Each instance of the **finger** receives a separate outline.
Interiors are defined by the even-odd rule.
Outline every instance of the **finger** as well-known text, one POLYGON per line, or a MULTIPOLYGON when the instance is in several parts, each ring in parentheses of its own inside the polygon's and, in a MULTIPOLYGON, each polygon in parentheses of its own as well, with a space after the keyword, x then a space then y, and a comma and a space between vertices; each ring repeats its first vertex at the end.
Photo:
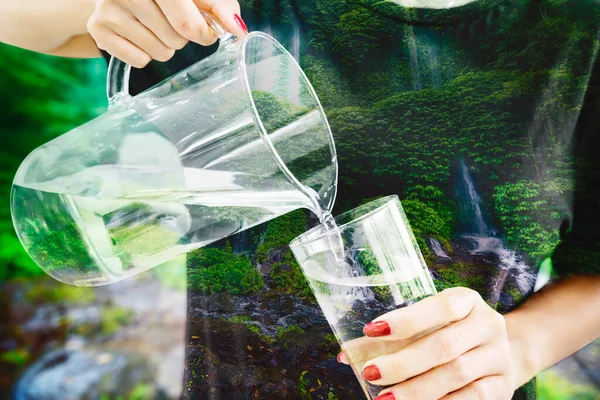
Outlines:
POLYGON ((88 24, 88 30, 96 42, 98 47, 124 62, 138 68, 143 68, 152 60, 151 56, 127 40, 121 37, 106 27, 101 25, 97 25, 92 22, 88 24))
POLYGON ((502 400, 509 399, 511 395, 510 387, 509 383, 504 376, 489 376, 476 381, 457 391, 443 397, 442 400, 502 400))
POLYGON ((386 354, 392 354, 396 353, 409 344, 410 340, 385 341, 374 338, 361 337, 342 344, 343 355, 338 358, 339 361, 347 364, 351 364, 360 371, 368 361, 386 354))
POLYGON ((222 24, 225 29, 238 37, 242 38, 246 36, 248 32, 247 27, 240 15, 240 7, 237 0, 194 0, 198 8, 208 12, 217 18, 222 24))
POLYGON ((156 2, 171 25, 179 34, 186 39, 205 46, 213 44, 217 39, 215 32, 209 27, 205 19, 201 14, 193 0, 156 0, 156 2))
POLYGON ((467 316, 475 307, 478 302, 483 302, 477 292, 466 288, 452 288, 444 291, 434 296, 426 298, 410 306, 392 311, 381 316, 365 326, 364 330, 365 336, 380 337, 386 340, 406 339, 438 328, 447 324, 461 320, 467 316))
POLYGON ((448 394, 458 390, 483 377, 495 375, 502 372, 505 361, 504 353, 496 347, 488 345, 476 348, 453 360, 416 377, 384 390, 380 394, 392 393, 396 399, 417 400, 437 400, 448 394))
POLYGON ((129 12, 133 15, 146 27, 168 47, 172 49, 182 49, 189 41, 183 37, 174 29, 154 0, 141 0, 138 2, 128 2, 126 5, 129 12))
POLYGON ((363 373, 365 379, 376 385, 388 385, 401 382, 421 374, 433 368, 449 362, 484 343, 494 336, 495 323, 487 323, 492 321, 482 311, 482 315, 478 315, 456 322, 419 339, 395 353, 381 356, 366 363, 363 373))
POLYGON ((110 24, 109 27, 118 35, 126 39, 138 47, 149 55, 154 59, 160 61, 167 61, 173 57, 174 53, 174 49, 168 47, 146 27, 131 15, 120 20, 110 24))

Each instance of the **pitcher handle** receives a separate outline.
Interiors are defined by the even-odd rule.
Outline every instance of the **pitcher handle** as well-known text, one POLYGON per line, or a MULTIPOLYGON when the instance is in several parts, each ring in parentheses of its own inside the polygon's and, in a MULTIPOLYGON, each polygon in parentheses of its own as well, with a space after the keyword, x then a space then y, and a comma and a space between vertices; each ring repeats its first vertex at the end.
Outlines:
MULTIPOLYGON (((132 97, 129 93, 129 85, 131 66, 115 57, 111 57, 108 67, 107 78, 107 94, 109 107, 113 106, 122 100, 132 97)), ((216 34, 221 43, 222 42, 233 37, 233 35, 229 32, 210 14, 202 10, 199 10, 211 28, 216 34)))

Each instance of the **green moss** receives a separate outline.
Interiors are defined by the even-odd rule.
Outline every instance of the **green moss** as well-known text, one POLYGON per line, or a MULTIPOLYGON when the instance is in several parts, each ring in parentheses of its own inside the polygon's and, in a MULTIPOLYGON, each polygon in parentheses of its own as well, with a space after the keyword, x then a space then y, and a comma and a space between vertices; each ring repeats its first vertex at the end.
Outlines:
POLYGON ((25 291, 25 298, 27 302, 36 303, 47 303, 45 302, 57 303, 78 304, 85 305, 90 304, 95 300, 96 296, 94 289, 90 288, 76 287, 64 284, 56 283, 49 283, 45 280, 32 286, 25 291))
POLYGON ((461 282, 461 280, 458 275, 458 273, 453 269, 447 268, 445 269, 441 269, 438 271, 444 280, 447 286, 449 287, 453 287, 460 286, 461 282))
POLYGON ((289 348, 290 344, 297 342, 305 333, 303 329, 296 325, 291 325, 285 328, 278 326, 276 336, 277 341, 281 343, 284 349, 289 348))
POLYGON ((271 250, 276 249, 280 249, 287 253, 290 252, 288 245, 292 240, 306 231, 307 219, 305 210, 297 210, 280 217, 268 223, 267 228, 263 236, 262 241, 257 250, 257 263, 263 263, 268 261, 271 250))
POLYGON ((600 398, 600 390, 591 385, 586 385, 574 383, 568 379, 551 370, 548 370, 538 375, 537 384, 537 400, 561 400, 566 399, 589 400, 594 400, 600 398))
POLYGON ((309 388, 310 383, 308 379, 307 379, 305 375, 306 375, 308 371, 303 371, 300 375, 298 383, 298 388, 299 388, 302 399, 310 400, 312 397, 310 393, 309 388))
POLYGON ((10 350, 1 354, 0 359, 1 362, 8 363, 20 367, 25 365, 29 359, 30 356, 28 351, 25 349, 16 349, 14 350, 10 350))
POLYGON ((251 318, 247 316, 232 316, 228 318, 227 317, 227 321, 235 323, 244 323, 252 320, 251 319, 251 318))
POLYGON ((298 264, 293 257, 291 253, 287 253, 283 262, 273 264, 270 276, 273 280, 279 290, 285 293, 292 294, 300 298, 314 303, 316 300, 307 280, 298 264))
POLYGON ((196 251, 188 255, 188 266, 189 270, 188 281, 188 288, 192 290, 209 293, 227 292, 231 294, 245 294, 255 292, 263 288, 264 284, 259 273, 253 265, 248 257, 234 254, 229 243, 223 250, 215 248, 204 248, 196 251))
POLYGON ((134 314, 131 310, 125 308, 119 307, 109 307, 111 308, 106 308, 101 311, 101 330, 104 335, 110 335, 117 332, 124 326, 132 322, 134 314))
POLYGON ((130 392, 126 400, 143 400, 155 398, 156 395, 154 386, 147 384, 142 383, 138 383, 130 392))
POLYGON ((229 322, 245 325, 249 331, 254 333, 260 337, 264 342, 272 343, 273 339, 267 335, 262 333, 260 327, 250 323, 253 320, 247 316, 232 316, 225 319, 229 322))
POLYGON ((323 338, 323 344, 328 345, 333 343, 337 343, 337 339, 334 334, 325 334, 323 338))
POLYGON ((515 302, 516 303, 520 303, 523 299, 523 295, 520 290, 519 288, 513 287, 508 290, 508 294, 512 297, 515 302))

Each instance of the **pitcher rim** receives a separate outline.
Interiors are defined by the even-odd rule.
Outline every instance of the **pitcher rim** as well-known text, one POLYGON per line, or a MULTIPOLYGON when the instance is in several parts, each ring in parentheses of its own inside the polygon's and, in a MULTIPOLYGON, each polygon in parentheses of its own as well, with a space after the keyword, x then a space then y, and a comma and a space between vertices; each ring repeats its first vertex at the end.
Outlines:
POLYGON ((320 113, 326 125, 328 135, 330 152, 335 163, 335 175, 333 183, 335 191, 331 199, 327 205, 327 209, 331 211, 337 197, 337 190, 339 175, 339 170, 337 160, 337 154, 330 125, 320 101, 310 81, 302 69, 297 61, 287 49, 273 37, 266 33, 258 31, 253 31, 247 35, 242 44, 240 55, 240 64, 242 71, 242 77, 246 92, 250 100, 253 113, 260 129, 261 134, 275 158, 279 167, 288 178, 301 190, 305 186, 289 169, 286 164, 281 158, 272 141, 271 140, 260 116, 252 94, 246 66, 246 56, 247 46, 250 40, 257 37, 261 37, 268 40, 280 51, 287 56, 297 70, 308 87, 310 93, 316 102, 320 113))

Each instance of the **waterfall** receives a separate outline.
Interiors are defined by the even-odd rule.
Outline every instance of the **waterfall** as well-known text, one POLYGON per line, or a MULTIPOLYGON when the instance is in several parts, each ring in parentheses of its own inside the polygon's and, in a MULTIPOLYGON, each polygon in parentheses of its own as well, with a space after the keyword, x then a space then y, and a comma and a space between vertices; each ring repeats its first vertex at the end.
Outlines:
POLYGON ((438 257, 443 258, 449 258, 449 257, 443 249, 441 243, 437 239, 433 237, 429 239, 431 251, 438 257))
POLYGON ((441 85, 441 75, 439 58, 437 44, 429 41, 427 45, 427 56, 428 64, 430 69, 432 86, 435 88, 439 88, 441 85))
POLYGON ((249 250, 247 249, 248 235, 248 231, 246 228, 232 237, 233 246, 233 250, 234 254, 238 255, 244 253, 249 250))
POLYGON ((300 60, 300 29, 299 25, 296 24, 294 30, 292 38, 291 47, 291 53, 294 58, 299 62, 300 60))
POLYGON ((507 248, 503 240, 497 236, 497 232, 491 226, 487 224, 483 216, 482 205, 482 200, 477 191, 474 182, 467 166, 463 160, 460 161, 460 176, 466 196, 468 200, 470 209, 473 213, 473 221, 470 232, 462 237, 471 241, 475 247, 471 252, 473 254, 492 254, 496 255, 499 261, 499 267, 502 271, 494 279, 491 283, 491 292, 490 299, 493 304, 499 301, 500 292, 505 288, 507 278, 513 276, 521 293, 528 293, 532 288, 535 283, 536 277, 531 268, 524 263, 520 255, 514 251, 507 248))
MULTIPOLYGON (((302 88, 301 78, 299 70, 291 67, 291 74, 289 84, 289 92, 290 96, 289 101, 294 104, 301 105, 301 100, 300 96, 302 88)), ((300 26, 296 23, 295 25, 291 42, 291 53, 294 59, 300 64, 300 26)))
POLYGON ((482 200, 475 188, 473 180, 468 168, 462 159, 460 165, 460 174, 462 182, 465 186, 469 201, 470 207, 472 207, 474 220, 473 221, 473 233, 478 236, 493 236, 494 232, 489 228, 483 218, 482 205, 482 200))
POLYGON ((406 38, 409 50, 409 57, 411 66, 413 90, 418 91, 422 90, 421 76, 418 56, 417 39, 413 27, 409 27, 408 30, 407 38, 406 38))

